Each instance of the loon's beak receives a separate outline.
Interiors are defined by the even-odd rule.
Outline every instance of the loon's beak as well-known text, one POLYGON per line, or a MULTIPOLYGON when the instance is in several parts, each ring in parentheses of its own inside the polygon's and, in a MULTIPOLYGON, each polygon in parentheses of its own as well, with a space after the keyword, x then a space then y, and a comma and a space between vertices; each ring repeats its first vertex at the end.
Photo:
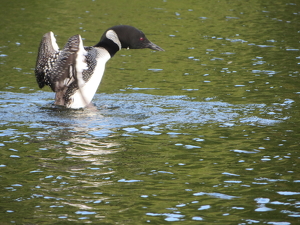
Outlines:
POLYGON ((146 43, 148 44, 144 47, 159 51, 166 51, 157 45, 151 42, 148 42, 150 43, 146 43))

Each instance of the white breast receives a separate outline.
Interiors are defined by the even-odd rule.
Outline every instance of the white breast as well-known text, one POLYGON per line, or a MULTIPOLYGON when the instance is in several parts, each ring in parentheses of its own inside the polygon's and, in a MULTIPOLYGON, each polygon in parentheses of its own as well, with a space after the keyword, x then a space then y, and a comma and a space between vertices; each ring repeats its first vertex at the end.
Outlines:
POLYGON ((111 58, 109 53, 103 48, 99 48, 98 51, 99 55, 98 53, 97 59, 96 57, 97 64, 93 73, 88 81, 89 82, 85 82, 82 77, 82 73, 77 73, 77 76, 79 88, 73 95, 71 98, 72 99, 70 103, 69 103, 67 107, 72 108, 82 108, 87 106, 92 100, 98 88, 103 76, 106 62, 111 58))

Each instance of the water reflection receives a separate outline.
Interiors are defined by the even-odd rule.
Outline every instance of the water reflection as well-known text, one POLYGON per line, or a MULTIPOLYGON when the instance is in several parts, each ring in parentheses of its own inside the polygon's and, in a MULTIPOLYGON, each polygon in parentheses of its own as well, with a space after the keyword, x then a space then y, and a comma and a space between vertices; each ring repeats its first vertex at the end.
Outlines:
MULTIPOLYGON (((1 133, 2 162, 0 169, 6 172, 1 176, 6 179, 4 196, 12 198, 16 201, 6 205, 6 213, 18 211, 25 203, 37 216, 38 222, 44 215, 58 220, 93 221, 97 219, 109 220, 115 211, 124 211, 124 215, 131 214, 136 209, 146 216, 146 221, 202 221, 213 222, 220 212, 231 221, 236 221, 235 213, 252 211, 262 213, 284 210, 287 203, 296 210, 284 211, 288 216, 297 218, 297 200, 287 199, 283 196, 296 196, 300 193, 288 187, 284 189, 276 188, 300 180, 291 177, 296 170, 295 166, 289 167, 289 172, 280 170, 294 160, 293 153, 288 147, 284 150, 289 135, 293 135, 294 131, 287 131, 286 136, 278 140, 277 150, 272 144, 272 134, 287 120, 286 113, 295 103, 290 99, 268 106, 264 104, 231 104, 209 100, 202 102, 198 102, 186 96, 158 96, 142 94, 108 94, 96 95, 95 103, 107 105, 103 107, 98 107, 98 111, 80 110, 64 110, 51 107, 51 93, 25 94, 1 92, 1 122, 3 126, 1 133), (265 189, 277 190, 279 196, 268 196, 265 189), (17 160, 17 168, 12 165, 17 160), (10 179, 10 174, 16 174, 10 179), (53 214, 48 214, 49 208, 53 214)), ((245 219, 246 224, 253 220, 245 219)))
MULTIPOLYGON (((70 220, 74 211, 79 220, 83 215, 89 216, 97 213, 92 211, 97 209, 90 204, 100 204, 108 198, 102 195, 102 186, 112 185, 111 177, 115 171, 107 165, 111 164, 111 160, 106 155, 115 153, 119 144, 111 140, 100 138, 100 139, 87 135, 84 127, 72 127, 63 120, 63 123, 49 124, 41 130, 41 126, 32 128, 20 124, 18 128, 14 130, 15 137, 13 142, 3 140, 3 146, 2 150, 4 154, 2 166, 7 173, 1 177, 10 180, 14 184, 4 183, 6 191, 4 195, 10 196, 15 202, 6 205, 7 211, 18 212, 21 206, 16 203, 18 202, 29 205, 27 211, 31 210, 38 215, 36 220, 40 221, 43 215, 52 216, 47 214, 48 208, 54 211, 58 211, 59 218, 70 220), (12 151, 16 154, 19 167, 13 167, 12 155, 6 158, 6 152, 12 151), (14 179, 9 178, 12 174, 14 179), (24 145, 30 147, 28 150, 24 145), (85 194, 89 193, 90 198, 85 194), (26 142, 22 141, 25 137, 26 142), (29 156, 30 160, 26 160, 29 156), (15 149, 10 148, 14 146, 15 149)), ((4 129, 3 132, 10 140, 11 136, 4 129)), ((53 214, 54 218, 58 216, 53 214)))

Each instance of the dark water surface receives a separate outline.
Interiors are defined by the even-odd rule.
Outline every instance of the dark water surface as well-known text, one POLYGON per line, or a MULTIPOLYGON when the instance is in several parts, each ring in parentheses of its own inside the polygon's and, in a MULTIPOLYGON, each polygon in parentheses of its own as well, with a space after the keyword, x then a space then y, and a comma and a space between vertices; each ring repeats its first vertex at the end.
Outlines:
POLYGON ((300 80, 299 76, 300 54, 300 4, 296 1, 196 1, 192 0, 182 1, 161 0, 147 1, 94 1, 13 1, 3 0, 0 10, 0 224, 193 224, 261 224, 284 225, 300 223, 300 127, 300 80), (149 39, 167 51, 161 53, 150 50, 122 50, 108 63, 103 80, 94 100, 98 110, 68 110, 52 106, 54 95, 49 88, 39 90, 35 81, 34 69, 38 46, 42 35, 50 30, 54 32, 61 47, 70 36, 78 33, 82 35, 85 45, 94 45, 106 29, 116 24, 129 24, 142 29, 149 39))

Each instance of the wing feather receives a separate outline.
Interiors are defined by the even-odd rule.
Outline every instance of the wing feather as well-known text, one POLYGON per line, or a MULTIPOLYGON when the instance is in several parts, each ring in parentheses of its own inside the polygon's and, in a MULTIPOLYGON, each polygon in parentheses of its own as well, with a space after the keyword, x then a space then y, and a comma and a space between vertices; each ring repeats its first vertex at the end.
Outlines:
POLYGON ((37 60, 36 63, 35 74, 37 82, 40 88, 42 88, 46 85, 48 85, 47 74, 51 68, 52 64, 54 63, 59 52, 59 49, 57 43, 56 45, 56 40, 54 36, 53 32, 50 31, 44 35, 40 43, 37 60))

